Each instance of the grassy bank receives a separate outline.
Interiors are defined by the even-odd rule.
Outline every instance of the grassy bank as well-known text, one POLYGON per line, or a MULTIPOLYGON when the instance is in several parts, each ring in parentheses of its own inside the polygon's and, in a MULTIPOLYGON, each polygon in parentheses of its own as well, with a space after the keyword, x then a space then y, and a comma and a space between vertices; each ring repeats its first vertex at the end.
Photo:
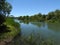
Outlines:
POLYGON ((9 27, 10 32, 4 33, 0 36, 0 41, 10 42, 20 31, 20 24, 14 21, 15 20, 11 18, 7 18, 5 23, 3 24, 7 25, 8 29, 9 27))

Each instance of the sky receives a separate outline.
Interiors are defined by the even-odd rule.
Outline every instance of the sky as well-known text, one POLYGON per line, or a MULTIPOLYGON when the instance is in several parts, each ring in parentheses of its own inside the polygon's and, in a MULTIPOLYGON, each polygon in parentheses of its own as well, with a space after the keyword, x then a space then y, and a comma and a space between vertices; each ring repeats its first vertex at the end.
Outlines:
POLYGON ((17 16, 24 16, 28 15, 31 16, 35 14, 42 13, 43 14, 47 14, 49 12, 57 10, 55 9, 60 9, 60 0, 7 0, 12 6, 13 7, 10 15, 17 16))

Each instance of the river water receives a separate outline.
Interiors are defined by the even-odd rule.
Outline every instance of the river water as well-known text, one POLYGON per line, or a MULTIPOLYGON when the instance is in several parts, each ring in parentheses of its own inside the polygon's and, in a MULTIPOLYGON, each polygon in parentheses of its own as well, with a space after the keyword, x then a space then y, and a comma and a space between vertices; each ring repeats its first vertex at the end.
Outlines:
MULTIPOLYGON (((54 44, 52 45, 60 45, 60 24, 58 23, 52 23, 40 22, 19 22, 21 30, 20 35, 19 35, 8 45, 24 45, 20 43, 20 39, 22 39, 19 37, 22 37, 26 39, 26 40, 30 38, 31 37, 28 37, 33 35, 33 39, 38 39, 35 41, 39 43, 40 41, 40 37, 42 40, 51 40, 54 44), (40 36, 39 38, 37 37, 40 36)), ((48 42, 49 41, 47 41, 47 42, 48 42)), ((23 43, 23 42, 22 41, 22 43, 23 43)), ((28 45, 28 44, 27 43, 27 45, 28 45)), ((38 45, 39 45, 39 44, 38 43, 38 45)))

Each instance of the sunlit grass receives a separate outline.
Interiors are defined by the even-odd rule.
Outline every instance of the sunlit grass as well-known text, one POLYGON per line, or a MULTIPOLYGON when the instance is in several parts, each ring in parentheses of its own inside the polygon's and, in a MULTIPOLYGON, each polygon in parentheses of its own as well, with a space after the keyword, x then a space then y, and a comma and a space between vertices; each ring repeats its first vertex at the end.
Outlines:
POLYGON ((0 40, 8 40, 8 41, 14 38, 20 31, 20 24, 14 21, 14 19, 8 18, 5 23, 7 26, 8 27, 9 27, 10 32, 4 33, 0 36, 0 40))

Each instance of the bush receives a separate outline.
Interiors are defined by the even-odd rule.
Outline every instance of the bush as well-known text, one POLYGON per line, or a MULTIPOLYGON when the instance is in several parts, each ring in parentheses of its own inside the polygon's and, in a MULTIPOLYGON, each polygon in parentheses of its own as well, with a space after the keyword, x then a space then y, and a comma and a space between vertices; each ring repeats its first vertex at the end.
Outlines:
POLYGON ((5 21, 5 16, 0 14, 0 25, 4 23, 5 21))
POLYGON ((10 28, 8 27, 7 26, 3 24, 4 25, 0 26, 0 33, 10 32, 10 30, 7 30, 10 28))

